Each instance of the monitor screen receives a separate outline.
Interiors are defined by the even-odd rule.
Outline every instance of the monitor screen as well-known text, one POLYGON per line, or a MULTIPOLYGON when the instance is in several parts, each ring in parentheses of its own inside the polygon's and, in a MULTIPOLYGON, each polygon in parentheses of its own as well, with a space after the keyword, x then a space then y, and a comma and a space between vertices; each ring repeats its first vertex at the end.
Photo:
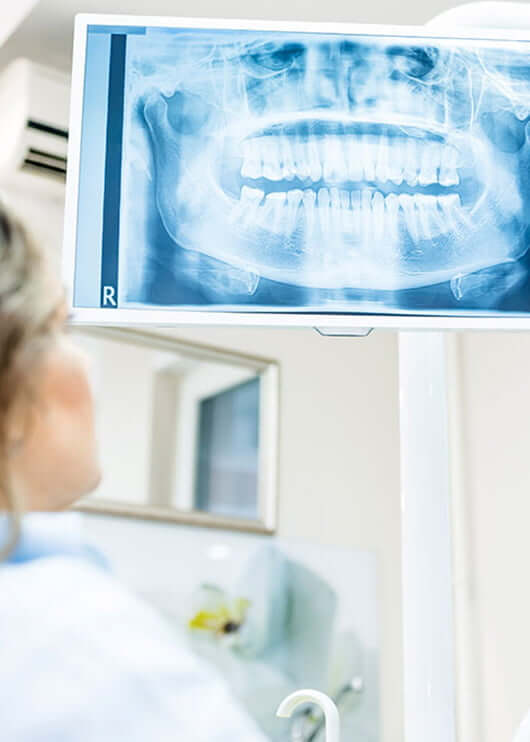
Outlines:
POLYGON ((313 324, 471 326, 530 322, 530 41, 507 32, 435 36, 431 30, 419 28, 80 16, 76 25, 65 234, 65 267, 75 316, 100 322, 199 322, 203 321, 313 324))

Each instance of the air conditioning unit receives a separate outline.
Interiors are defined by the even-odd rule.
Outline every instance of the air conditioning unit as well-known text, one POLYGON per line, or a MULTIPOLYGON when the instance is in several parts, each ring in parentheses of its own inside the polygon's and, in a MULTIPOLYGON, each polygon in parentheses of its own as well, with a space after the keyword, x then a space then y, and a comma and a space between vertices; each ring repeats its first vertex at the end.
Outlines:
POLYGON ((22 191, 28 194, 32 192, 54 198, 63 199, 66 174, 70 80, 68 75, 55 69, 36 64, 27 59, 19 58, 10 63, 0 74, 0 189, 7 191, 22 191))

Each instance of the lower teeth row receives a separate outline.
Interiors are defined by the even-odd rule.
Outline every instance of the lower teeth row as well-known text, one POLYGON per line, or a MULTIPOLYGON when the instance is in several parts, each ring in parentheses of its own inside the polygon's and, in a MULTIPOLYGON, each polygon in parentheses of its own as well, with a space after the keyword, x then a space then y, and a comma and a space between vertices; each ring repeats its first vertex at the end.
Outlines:
POLYGON ((230 220, 249 227, 253 226, 277 233, 289 234, 302 225, 308 233, 318 230, 327 237, 378 240, 385 239, 394 241, 398 240, 400 227, 404 226, 413 242, 431 239, 451 231, 456 231, 469 226, 469 217, 458 194, 436 196, 420 194, 389 194, 385 196, 381 192, 367 189, 350 191, 333 188, 322 188, 316 192, 311 189, 294 189, 284 192, 272 192, 266 195, 262 190, 244 186, 241 190, 241 197, 234 208, 230 220))

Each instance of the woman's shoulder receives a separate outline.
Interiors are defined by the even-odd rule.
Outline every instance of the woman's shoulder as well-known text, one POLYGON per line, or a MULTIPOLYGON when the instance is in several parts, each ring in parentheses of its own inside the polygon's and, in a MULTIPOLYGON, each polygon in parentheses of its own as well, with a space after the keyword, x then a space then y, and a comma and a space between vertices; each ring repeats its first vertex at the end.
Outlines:
MULTIPOLYGON (((79 655, 87 646, 93 652, 111 647, 117 660, 122 649, 124 661, 130 653, 130 639, 135 638, 136 652, 143 646, 150 657, 167 656, 167 644, 173 646, 177 641, 177 635, 153 608, 132 593, 110 573, 87 559, 69 555, 53 555, 0 567, 0 647, 4 639, 15 634, 23 638, 26 650, 19 645, 16 649, 17 663, 37 646, 43 650, 47 647, 54 652, 60 644, 62 654, 68 644, 79 655), (138 634, 143 638, 140 646, 138 634)), ((9 647, 2 646, 2 657, 4 662, 9 647)))
POLYGON ((76 740, 172 740, 184 735, 195 740, 256 742, 262 738, 254 723, 234 705, 223 681, 187 648, 184 639, 147 604, 133 595, 107 572, 82 559, 63 555, 0 567, 0 715, 10 732, 5 738, 25 742, 38 742, 52 738, 39 736, 39 729, 55 728, 59 733, 56 738, 76 740), (209 709, 209 715, 196 714, 199 705, 209 709), (224 722, 220 725, 212 724, 211 712, 224 722))
POLYGON ((0 566, 0 637, 8 637, 14 633, 23 634, 26 643, 52 644, 54 640, 61 641, 63 646, 69 641, 76 641, 80 647, 94 634, 93 643, 105 643, 106 633, 101 633, 104 626, 127 615, 126 629, 139 621, 138 614, 144 619, 154 620, 153 612, 127 591, 112 575, 84 558, 61 554, 0 566))
MULTIPOLYGON (((93 561, 81 555, 62 554, 42 555, 37 558, 11 562, 0 566, 0 622, 10 615, 16 615, 25 608, 28 601, 42 609, 41 620, 56 614, 65 616, 71 613, 99 611, 107 594, 112 596, 112 603, 116 604, 125 599, 126 591, 118 581, 107 571, 93 561), (60 610, 57 600, 61 603, 60 610)), ((30 621, 31 612, 25 617, 30 621)))
POLYGON ((89 590, 113 589, 124 591, 120 584, 106 568, 82 554, 54 553, 50 554, 41 554, 34 558, 17 559, 0 565, 0 583, 2 587, 0 594, 0 600, 3 609, 9 607, 4 604, 8 595, 16 604, 26 598, 30 592, 34 597, 46 593, 61 594, 72 591, 74 595, 89 590))

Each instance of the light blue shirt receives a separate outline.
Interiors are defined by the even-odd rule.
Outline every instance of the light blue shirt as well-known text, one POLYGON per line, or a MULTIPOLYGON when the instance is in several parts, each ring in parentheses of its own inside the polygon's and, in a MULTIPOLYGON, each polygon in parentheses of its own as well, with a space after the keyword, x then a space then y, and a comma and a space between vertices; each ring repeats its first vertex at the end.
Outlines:
POLYGON ((513 742, 530 742, 530 711, 519 728, 514 738, 513 742))
POLYGON ((254 723, 236 704, 223 681, 212 668, 192 654, 171 628, 150 606, 131 594, 103 567, 104 560, 75 540, 61 535, 56 525, 62 516, 47 516, 53 537, 46 526, 46 516, 39 516, 26 523, 21 543, 9 562, 0 567, 0 737, 4 742, 170 742, 265 742, 265 738, 254 723))

